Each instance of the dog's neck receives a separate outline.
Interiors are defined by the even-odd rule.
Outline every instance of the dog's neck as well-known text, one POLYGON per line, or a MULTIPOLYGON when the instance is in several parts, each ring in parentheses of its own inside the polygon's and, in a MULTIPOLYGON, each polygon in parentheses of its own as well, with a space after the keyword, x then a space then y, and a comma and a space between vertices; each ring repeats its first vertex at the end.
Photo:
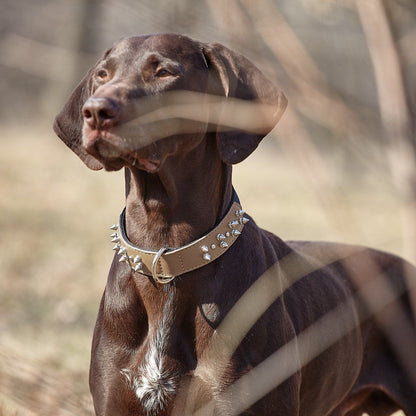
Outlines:
POLYGON ((173 156, 167 159, 157 173, 149 173, 134 167, 126 168, 126 233, 132 243, 149 250, 158 250, 162 247, 178 248, 200 237, 212 229, 224 214, 232 198, 231 167, 223 163, 217 155, 216 150, 199 148, 206 145, 205 141, 179 161, 173 156))

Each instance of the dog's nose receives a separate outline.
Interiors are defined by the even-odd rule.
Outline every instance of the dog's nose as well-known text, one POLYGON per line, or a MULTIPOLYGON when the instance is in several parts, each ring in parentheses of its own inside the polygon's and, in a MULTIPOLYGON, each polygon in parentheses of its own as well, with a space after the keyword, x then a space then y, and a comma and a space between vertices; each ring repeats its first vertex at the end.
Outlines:
POLYGON ((82 109, 82 114, 86 123, 92 128, 96 129, 103 128, 110 128, 114 126, 117 122, 119 117, 120 109, 119 105, 113 100, 109 98, 97 97, 90 97, 85 103, 82 109))

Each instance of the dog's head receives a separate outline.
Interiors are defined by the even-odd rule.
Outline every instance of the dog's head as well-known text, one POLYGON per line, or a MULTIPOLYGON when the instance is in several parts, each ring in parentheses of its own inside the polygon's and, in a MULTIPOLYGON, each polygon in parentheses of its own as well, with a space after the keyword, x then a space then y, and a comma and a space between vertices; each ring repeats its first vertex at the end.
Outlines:
POLYGON ((244 57, 219 44, 205 44, 180 35, 164 34, 149 36, 140 36, 123 39, 106 52, 96 65, 90 69, 55 120, 54 129, 58 136, 92 169, 117 170, 124 166, 134 165, 149 172, 157 171, 165 159, 179 151, 193 148, 209 133, 214 133, 219 154, 224 163, 233 164, 242 161, 256 148, 260 141, 278 122, 287 104, 284 94, 261 73, 259 69, 244 57))

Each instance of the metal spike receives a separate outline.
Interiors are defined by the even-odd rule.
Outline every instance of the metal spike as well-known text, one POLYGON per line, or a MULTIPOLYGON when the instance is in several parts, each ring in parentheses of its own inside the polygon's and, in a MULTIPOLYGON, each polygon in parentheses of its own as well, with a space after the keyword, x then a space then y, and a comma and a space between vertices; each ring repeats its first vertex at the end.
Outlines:
POLYGON ((203 259, 207 261, 210 261, 211 259, 211 255, 209 253, 205 253, 203 256, 203 259))
POLYGON ((115 251, 119 249, 121 247, 119 246, 121 245, 117 244, 111 249, 115 251))
POLYGON ((240 223, 241 224, 245 224, 250 221, 249 220, 249 219, 244 217, 242 219, 241 217, 239 221, 240 223))
POLYGON ((243 210, 237 210, 235 213, 237 217, 242 217, 244 215, 245 211, 243 210))
POLYGON ((113 238, 115 237, 118 237, 118 233, 116 232, 113 233, 109 236, 113 238))
POLYGON ((224 234, 220 233, 217 235, 217 240, 218 240, 220 241, 225 239, 226 238, 224 234))
POLYGON ((133 263, 137 264, 141 263, 142 260, 140 256, 138 255, 136 255, 133 260, 133 263))
POLYGON ((118 243, 120 242, 120 238, 118 236, 113 238, 112 238, 111 242, 118 243))
POLYGON ((119 228, 118 224, 114 224, 109 228, 112 230, 117 230, 119 228))
POLYGON ((228 246, 228 245, 225 241, 221 241, 220 243, 220 247, 223 248, 227 248, 228 246))
POLYGON ((232 230, 232 235, 235 237, 237 237, 242 233, 238 230, 232 230))
POLYGON ((236 221, 230 221, 228 225, 229 225, 230 228, 234 228, 239 225, 239 221, 235 220, 236 221))
POLYGON ((208 246, 204 245, 202 246, 201 247, 201 251, 205 253, 207 253, 209 250, 208 246))
POLYGON ((124 255, 120 257, 119 262, 129 261, 128 260, 128 256, 124 254, 124 255))
POLYGON ((142 270, 143 266, 143 263, 139 262, 141 263, 139 263, 134 267, 134 271, 139 272, 137 271, 142 270))
POLYGON ((122 254, 126 253, 126 248, 124 247, 120 247, 120 248, 117 254, 121 255, 122 254))

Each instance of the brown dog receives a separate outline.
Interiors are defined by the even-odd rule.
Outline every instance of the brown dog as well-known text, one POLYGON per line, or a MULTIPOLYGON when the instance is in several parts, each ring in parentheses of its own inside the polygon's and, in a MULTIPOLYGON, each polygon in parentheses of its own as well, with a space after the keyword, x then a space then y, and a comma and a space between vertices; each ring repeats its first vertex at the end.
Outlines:
POLYGON ((231 166, 246 158, 278 121, 287 104, 284 95, 250 61, 218 44, 204 44, 176 34, 126 38, 110 49, 86 75, 56 119, 54 128, 59 137, 92 169, 116 170, 126 167, 126 206, 112 236, 116 252, 100 307, 93 341, 90 384, 97 415, 274 415, 289 416, 360 415, 364 412, 380 416, 402 408, 408 416, 416 416, 415 371, 415 329, 404 276, 415 279, 414 268, 397 257, 363 248, 321 243, 285 242, 263 230, 243 212, 231 183, 231 166))

